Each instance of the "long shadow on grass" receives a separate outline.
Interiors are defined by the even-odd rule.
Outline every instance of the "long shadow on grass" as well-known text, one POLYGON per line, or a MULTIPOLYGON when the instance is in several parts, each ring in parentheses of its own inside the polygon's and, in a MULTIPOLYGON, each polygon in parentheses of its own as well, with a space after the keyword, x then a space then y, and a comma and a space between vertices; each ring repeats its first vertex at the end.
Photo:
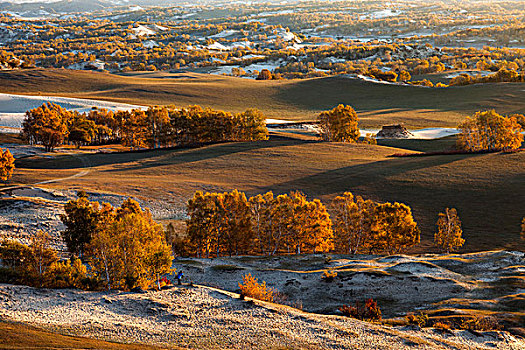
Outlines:
MULTIPOLYGON (((270 186, 262 187, 255 191, 261 193, 267 191, 273 191, 276 193, 284 193, 293 190, 302 190, 307 189, 305 193, 317 196, 324 196, 339 193, 350 190, 355 187, 360 187, 373 183, 380 185, 387 183, 387 178, 414 171, 431 167, 439 166, 450 163, 469 157, 477 155, 444 155, 442 156, 434 156, 415 158, 410 159, 394 158, 374 162, 335 169, 270 186)), ((410 181, 408 177, 406 181, 410 181)))
MULTIPOLYGON (((107 171, 118 171, 135 170, 154 167, 173 165, 188 163, 229 155, 241 152, 248 152, 254 150, 269 148, 300 145, 303 144, 320 142, 315 140, 303 140, 284 137, 272 137, 269 141, 246 142, 231 142, 216 144, 201 145, 200 147, 178 147, 163 149, 122 152, 118 152, 103 154, 86 154, 82 156, 86 164, 92 167, 117 164, 122 164, 122 166, 107 171)), ((31 157, 17 160, 16 164, 17 168, 40 169, 77 169, 86 167, 81 160, 76 157, 67 155, 50 158, 31 157)))

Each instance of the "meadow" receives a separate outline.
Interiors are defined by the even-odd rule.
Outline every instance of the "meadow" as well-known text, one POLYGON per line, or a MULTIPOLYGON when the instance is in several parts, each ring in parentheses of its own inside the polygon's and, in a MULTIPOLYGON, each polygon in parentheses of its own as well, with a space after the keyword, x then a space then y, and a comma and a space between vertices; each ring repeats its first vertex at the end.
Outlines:
POLYGON ((248 108, 258 108, 269 118, 302 121, 314 121, 320 111, 331 109, 339 103, 352 105, 359 114, 361 128, 379 128, 384 124, 402 123, 408 128, 441 127, 455 127, 468 115, 480 110, 495 109, 499 114, 525 113, 525 90, 520 83, 479 84, 445 89, 382 84, 339 76, 321 78, 259 81, 232 77, 193 73, 146 72, 116 74, 58 69, 31 69, 0 72, 0 92, 5 93, 36 95, 52 95, 95 99, 139 105, 174 105, 178 107, 197 105, 235 112, 241 112, 248 108))
MULTIPOLYGON (((448 207, 456 207, 462 220, 466 244, 461 250, 467 252, 497 249, 518 249, 523 246, 519 239, 520 223, 523 214, 518 208, 525 198, 525 152, 464 155, 443 155, 401 158, 390 156, 396 153, 408 153, 421 150, 432 151, 450 148, 454 140, 410 140, 382 141, 396 147, 322 142, 313 138, 273 134, 268 141, 229 143, 207 145, 197 148, 179 148, 131 152, 95 153, 88 151, 77 154, 54 154, 18 159, 13 183, 33 183, 52 178, 66 177, 89 168, 86 174, 44 186, 60 189, 84 190, 95 193, 108 193, 133 197, 182 212, 186 202, 196 190, 213 191, 228 191, 236 188, 250 195, 271 191, 278 193, 300 190, 312 198, 320 198, 326 202, 346 190, 377 201, 402 202, 412 207, 415 218, 422 230, 422 243, 412 253, 434 251, 432 244, 435 223, 438 213, 448 207)), ((184 219, 183 215, 164 215, 156 217, 164 221, 184 219)))

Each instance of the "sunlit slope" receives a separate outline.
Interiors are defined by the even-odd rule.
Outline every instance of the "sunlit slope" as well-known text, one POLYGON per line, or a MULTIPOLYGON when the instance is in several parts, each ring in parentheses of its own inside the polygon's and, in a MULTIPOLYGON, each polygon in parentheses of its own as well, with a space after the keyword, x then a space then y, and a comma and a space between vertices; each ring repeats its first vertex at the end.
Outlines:
POLYGON ((321 110, 331 109, 339 103, 350 104, 359 112, 362 127, 377 127, 390 123, 403 123, 410 128, 433 126, 455 126, 465 116, 478 110, 495 109, 500 113, 525 113, 525 84, 513 83, 489 84, 442 89, 380 84, 353 79, 341 76, 300 80, 260 81, 231 77, 192 73, 132 73, 125 75, 116 75, 108 73, 54 69, 36 69, 5 72, 0 72, 0 93, 48 94, 99 99, 145 105, 169 105, 183 106, 194 104, 232 111, 240 111, 252 107, 261 109, 268 117, 295 120, 313 120, 321 110))
MULTIPOLYGON (((398 201, 410 205, 423 232, 422 237, 423 243, 417 251, 425 251, 431 247, 437 214, 447 207, 456 207, 463 222, 466 241, 465 251, 496 249, 517 249, 522 247, 519 237, 520 223, 523 216, 522 205, 525 201, 525 152, 505 154, 454 155, 402 158, 393 158, 388 156, 401 150, 389 147, 319 142, 320 141, 275 139, 262 142, 217 144, 196 149, 176 150, 155 150, 142 152, 84 155, 84 160, 93 166, 87 175, 47 186, 59 188, 82 189, 93 192, 104 191, 136 197, 145 201, 151 200, 162 201, 165 205, 180 209, 196 190, 219 191, 238 189, 251 195, 268 191, 283 193, 293 190, 303 191, 311 198, 320 198, 327 202, 337 194, 348 191, 379 201, 398 201)), ((53 175, 59 177, 62 171, 66 177, 84 166, 78 158, 64 155, 53 158, 35 157, 19 160, 13 181, 29 183, 39 181, 52 168, 53 175)))

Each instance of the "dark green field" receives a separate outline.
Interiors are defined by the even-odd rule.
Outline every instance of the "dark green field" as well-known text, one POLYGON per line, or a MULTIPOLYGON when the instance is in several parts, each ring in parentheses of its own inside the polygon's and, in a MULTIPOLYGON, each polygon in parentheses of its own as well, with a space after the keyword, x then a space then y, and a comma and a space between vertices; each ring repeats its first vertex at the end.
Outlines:
POLYGON ((455 126, 467 115, 479 110, 495 109, 500 113, 525 113, 525 84, 511 83, 475 85, 443 89, 433 89, 417 87, 379 84, 341 77, 333 77, 299 80, 259 81, 231 77, 192 73, 132 73, 124 75, 114 75, 106 73, 57 69, 36 69, 0 72, 0 92, 9 93, 54 95, 100 99, 144 105, 170 105, 183 106, 195 104, 236 112, 252 107, 259 108, 270 118, 297 120, 313 120, 320 111, 330 109, 339 103, 350 104, 358 111, 363 129, 393 123, 403 123, 410 128, 420 128, 434 126, 455 126))

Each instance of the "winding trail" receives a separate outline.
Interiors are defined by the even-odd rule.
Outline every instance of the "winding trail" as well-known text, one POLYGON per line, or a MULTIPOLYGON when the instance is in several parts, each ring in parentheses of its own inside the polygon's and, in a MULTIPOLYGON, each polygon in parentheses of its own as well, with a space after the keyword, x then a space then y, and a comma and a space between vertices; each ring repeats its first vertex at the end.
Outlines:
POLYGON ((86 169, 79 172, 73 175, 65 177, 42 181, 31 184, 27 184, 11 186, 2 188, 0 188, 0 193, 24 188, 28 188, 39 185, 53 183, 61 182, 81 177, 85 176, 91 172, 91 163, 86 158, 81 155, 76 154, 68 152, 63 152, 69 154, 80 159, 86 169))

